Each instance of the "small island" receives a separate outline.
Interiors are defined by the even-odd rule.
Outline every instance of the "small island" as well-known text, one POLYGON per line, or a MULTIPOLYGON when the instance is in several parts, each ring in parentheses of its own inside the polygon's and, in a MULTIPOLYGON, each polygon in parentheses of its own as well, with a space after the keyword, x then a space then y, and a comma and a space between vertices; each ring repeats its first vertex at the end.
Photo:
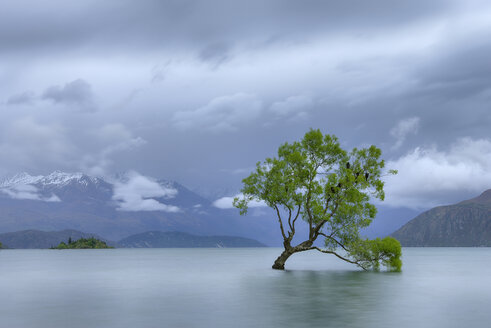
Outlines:
POLYGON ((105 242, 100 240, 93 237, 89 238, 82 238, 75 241, 72 241, 70 237, 67 243, 61 242, 58 246, 50 248, 53 249, 106 249, 113 248, 115 247, 108 246, 105 242))

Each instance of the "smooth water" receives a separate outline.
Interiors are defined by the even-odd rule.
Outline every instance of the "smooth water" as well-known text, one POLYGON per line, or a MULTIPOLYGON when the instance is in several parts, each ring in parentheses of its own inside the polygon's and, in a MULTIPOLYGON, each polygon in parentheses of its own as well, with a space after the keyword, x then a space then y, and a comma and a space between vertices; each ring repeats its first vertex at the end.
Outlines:
POLYGON ((164 327, 460 327, 488 327, 491 321, 491 248, 415 248, 403 249, 403 273, 382 273, 364 272, 332 256, 318 253, 303 253, 294 255, 287 263, 287 271, 276 271, 269 268, 281 250, 277 248, 259 248, 255 249, 124 249, 102 250, 0 250, 0 327, 12 328, 23 327, 64 328, 93 327, 139 327, 143 328, 164 327))

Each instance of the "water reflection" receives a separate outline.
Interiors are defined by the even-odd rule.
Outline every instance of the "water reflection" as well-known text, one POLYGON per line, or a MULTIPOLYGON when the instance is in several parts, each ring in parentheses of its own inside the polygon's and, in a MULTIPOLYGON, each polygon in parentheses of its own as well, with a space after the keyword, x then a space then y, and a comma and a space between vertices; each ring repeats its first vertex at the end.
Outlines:
POLYGON ((248 307, 251 316, 261 313, 260 318, 269 318, 269 326, 298 327, 304 326, 313 327, 362 327, 372 321, 379 321, 379 314, 381 310, 392 302, 391 295, 397 294, 395 284, 387 283, 387 279, 397 279, 397 274, 377 274, 366 272, 334 271, 288 271, 278 274, 273 277, 256 277, 245 282, 247 292, 248 307))
POLYGON ((395 327, 402 328, 425 327, 486 327, 491 320, 491 283, 491 249, 416 249, 404 250, 404 269, 402 273, 375 273, 359 271, 354 267, 334 258, 314 253, 292 258, 288 265, 289 271, 271 271, 270 265, 278 253, 278 249, 201 249, 124 250, 81 251, 50 251, 14 250, 0 252, 0 328, 68 327, 72 328, 161 327, 283 327, 395 327))

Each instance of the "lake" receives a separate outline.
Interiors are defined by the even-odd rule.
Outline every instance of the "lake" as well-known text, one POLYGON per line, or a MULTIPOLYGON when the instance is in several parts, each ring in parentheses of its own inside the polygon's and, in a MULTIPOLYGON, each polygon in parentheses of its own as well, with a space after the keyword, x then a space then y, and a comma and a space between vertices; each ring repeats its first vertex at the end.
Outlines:
POLYGON ((332 256, 313 252, 296 254, 288 261, 284 272, 269 269, 281 250, 276 248, 239 249, 125 249, 103 250, 0 250, 0 327, 87 328, 139 327, 143 328, 164 327, 460 327, 487 327, 491 321, 491 248, 403 248, 403 273, 381 273, 365 272, 332 256))

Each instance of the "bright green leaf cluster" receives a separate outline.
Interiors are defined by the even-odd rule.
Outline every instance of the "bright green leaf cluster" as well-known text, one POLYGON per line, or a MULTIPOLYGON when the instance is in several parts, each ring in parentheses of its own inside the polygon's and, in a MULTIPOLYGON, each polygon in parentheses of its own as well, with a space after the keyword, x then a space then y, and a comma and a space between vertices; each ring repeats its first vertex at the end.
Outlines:
POLYGON ((349 255, 357 261, 362 268, 369 269, 379 270, 381 265, 385 266, 390 271, 400 272, 402 266, 401 255, 402 255, 400 242, 394 238, 390 237, 386 237, 382 239, 378 238, 371 240, 360 240, 348 246, 349 255))

